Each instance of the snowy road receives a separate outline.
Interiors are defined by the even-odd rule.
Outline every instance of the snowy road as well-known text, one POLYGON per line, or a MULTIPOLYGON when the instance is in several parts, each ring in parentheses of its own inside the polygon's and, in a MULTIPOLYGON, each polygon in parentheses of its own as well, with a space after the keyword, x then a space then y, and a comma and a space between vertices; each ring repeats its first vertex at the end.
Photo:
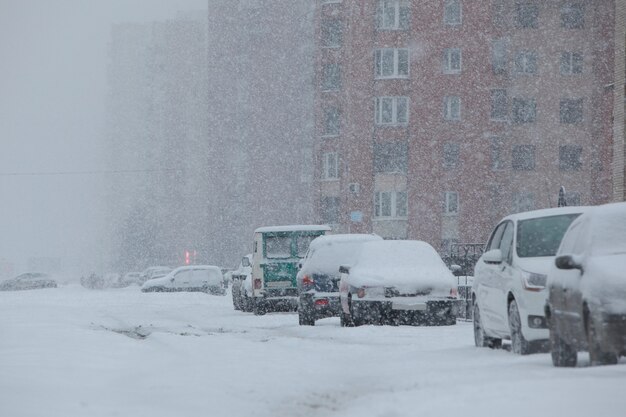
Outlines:
POLYGON ((508 417, 548 416, 626 417, 626 358, 616 366, 588 367, 588 354, 582 354, 578 369, 553 369, 548 353, 522 357, 507 352, 474 348, 471 323, 447 327, 380 327, 340 328, 338 319, 321 320, 316 327, 299 327, 296 314, 280 313, 258 317, 233 310, 230 298, 200 294, 142 294, 137 287, 93 292, 74 285, 56 289, 0 293, 0 416, 12 417, 29 416, 63 417, 78 416, 222 416, 226 417, 247 416, 361 416, 393 417, 408 416, 489 416, 502 414, 508 417))

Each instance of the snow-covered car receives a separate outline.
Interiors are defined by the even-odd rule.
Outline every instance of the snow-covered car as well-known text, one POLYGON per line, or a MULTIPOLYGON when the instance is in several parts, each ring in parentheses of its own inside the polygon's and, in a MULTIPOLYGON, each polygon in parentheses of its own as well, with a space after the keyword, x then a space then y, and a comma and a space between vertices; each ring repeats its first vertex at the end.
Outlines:
POLYGON ((549 327, 552 361, 555 366, 575 366, 577 362, 577 351, 588 350, 591 364, 616 364, 620 356, 626 356, 626 203, 615 203, 592 208, 574 221, 565 234, 548 275, 548 296, 545 311, 549 327))
POLYGON ((145 269, 141 274, 141 284, 151 279, 161 277, 166 275, 172 271, 172 268, 165 266, 153 266, 145 269))
POLYGON ((220 295, 225 295, 223 276, 219 267, 207 265, 196 265, 192 266, 184 266, 175 269, 163 277, 149 280, 144 283, 141 288, 141 292, 161 292, 165 291, 169 292, 178 291, 200 291, 220 295))
POLYGON ((123 286, 136 285, 140 285, 142 282, 142 276, 140 272, 126 272, 122 277, 120 281, 121 285, 123 286))
POLYGON ((382 240, 380 236, 369 234, 341 234, 316 237, 311 243, 296 277, 298 292, 298 312, 300 325, 314 325, 317 319, 328 317, 339 316, 341 311, 339 299, 339 281, 341 277, 339 270, 340 265, 352 265, 359 248, 364 242, 382 240))
POLYGON ((19 290, 39 289, 46 288, 57 288, 57 283, 49 274, 34 272, 20 274, 17 277, 0 282, 0 290, 6 291, 19 290))
POLYGON ((451 325, 456 323, 456 313, 458 306, 456 279, 432 246, 422 241, 407 240, 403 241, 375 241, 363 243, 352 265, 344 265, 340 266, 341 278, 339 285, 342 313, 340 317, 342 326, 369 324, 408 324, 451 325))
POLYGON ((248 254, 242 258, 238 266, 231 274, 232 285, 231 288, 232 297, 234 309, 246 311, 243 304, 242 286, 245 279, 251 275, 252 267, 252 254, 248 254))
POLYGON ((514 353, 527 354, 539 351, 547 351, 549 335, 544 313, 544 306, 547 295, 545 289, 547 275, 565 231, 578 216, 585 211, 586 207, 560 207, 513 214, 502 219, 493 230, 485 251, 476 263, 472 291, 474 333, 475 345, 479 347, 500 347, 503 339, 511 340, 511 349, 514 353))

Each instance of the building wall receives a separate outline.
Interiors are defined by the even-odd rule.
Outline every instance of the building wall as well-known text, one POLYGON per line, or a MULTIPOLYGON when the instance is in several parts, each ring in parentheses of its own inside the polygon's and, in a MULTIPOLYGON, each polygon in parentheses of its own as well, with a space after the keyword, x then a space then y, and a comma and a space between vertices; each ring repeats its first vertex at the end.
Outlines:
MULTIPOLYGON (((610 201, 612 190, 611 160, 613 149, 611 120, 614 98, 610 88, 614 75, 614 2, 607 0, 577 2, 584 5, 583 28, 571 29, 561 27, 561 2, 526 2, 535 6, 538 14, 536 28, 519 28, 517 22, 517 3, 511 0, 475 2, 461 1, 462 18, 459 24, 449 25, 444 22, 444 1, 408 1, 410 18, 407 30, 385 30, 376 28, 378 1, 343 0, 339 1, 318 1, 316 15, 316 142, 319 221, 334 220, 328 207, 329 197, 340 198, 336 230, 376 232, 387 238, 409 238, 425 240, 440 248, 451 242, 485 242, 495 222, 504 215, 520 210, 556 206, 559 187, 564 186, 571 199, 583 204, 596 204, 610 201), (410 56, 409 77, 379 80, 375 75, 375 50, 381 48, 407 48, 410 56), (382 126, 375 122, 375 97, 400 96, 409 98, 408 123, 382 126), (407 149, 406 166, 391 172, 378 172, 376 150, 388 142, 407 149), (376 191, 395 192, 395 207, 406 191, 407 209, 381 219, 375 211, 376 191), (582 120, 572 124, 561 123, 560 108, 563 99, 583 99, 582 120), (532 123, 515 123, 513 99, 533 99, 536 104, 536 117, 532 123), (341 133, 330 137, 325 134, 325 109, 333 106, 341 107, 341 133), (582 73, 561 75, 561 55, 564 51, 582 54, 582 73), (491 94, 494 89, 506 90, 507 102, 502 121, 491 118, 491 94), (444 71, 444 52, 448 47, 461 49, 461 71, 444 71), (324 86, 326 65, 339 63, 341 78, 340 88, 330 91, 324 86), (335 152, 339 155, 339 173, 334 180, 323 179, 325 154, 335 152), (504 39, 506 59, 501 71, 495 73, 492 67, 493 41, 504 39), (460 120, 444 120, 444 101, 447 96, 460 97, 460 120), (522 169, 513 156, 520 146, 534 148, 534 163, 530 169, 522 169), (559 164, 561 146, 580 147, 580 165, 574 157, 569 170, 559 164), (328 27, 332 21, 342 22, 343 31, 340 46, 326 46, 328 27), (536 57, 533 74, 517 72, 517 55, 526 52, 536 57), (457 213, 444 213, 447 191, 456 193, 458 205, 457 213), (453 164, 444 164, 444 146, 459 155, 453 164), (500 154, 498 167, 493 166, 495 153, 500 154), (359 184, 358 193, 351 192, 354 182, 359 184), (363 213, 361 222, 351 221, 360 217, 355 212, 363 213)), ((448 202, 455 206, 453 195, 448 195, 448 202)), ((533 65, 527 63, 526 69, 531 72, 533 65)))
POLYGON ((626 7, 622 2, 620 7, 616 7, 615 30, 615 73, 614 98, 615 102, 614 111, 614 149, 613 153, 614 157, 613 170, 613 201, 626 201, 626 192, 624 184, 626 174, 625 165, 625 156, 626 150, 624 142, 625 128, 625 109, 626 105, 625 92, 625 75, 626 67, 625 63, 626 55, 626 7))

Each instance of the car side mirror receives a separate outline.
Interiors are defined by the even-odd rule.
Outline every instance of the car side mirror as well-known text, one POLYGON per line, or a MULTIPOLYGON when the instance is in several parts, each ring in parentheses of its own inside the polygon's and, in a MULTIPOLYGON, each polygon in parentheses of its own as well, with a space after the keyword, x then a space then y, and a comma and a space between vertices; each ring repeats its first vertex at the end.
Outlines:
POLYGON ((488 264, 498 264, 502 263, 502 253, 500 249, 493 249, 489 251, 488 251, 483 254, 483 261, 488 264))
POLYGON ((350 272, 350 267, 344 265, 339 267, 339 272, 342 273, 349 274, 350 272))
POLYGON ((302 269, 303 264, 301 263, 303 262, 299 262, 298 264, 298 268, 299 270, 302 269))
POLYGON ((250 267, 250 265, 251 265, 249 260, 248 257, 243 257, 242 260, 242 266, 246 267, 250 267))
POLYGON ((555 264, 558 269, 566 270, 579 269, 582 273, 582 265, 574 259, 573 255, 563 255, 555 258, 555 264))
POLYGON ((171 280, 169 281, 174 282, 174 277, 173 277, 169 279, 171 280))
POLYGON ((450 269, 455 276, 458 276, 462 274, 462 268, 460 265, 454 264, 450 266, 450 269))

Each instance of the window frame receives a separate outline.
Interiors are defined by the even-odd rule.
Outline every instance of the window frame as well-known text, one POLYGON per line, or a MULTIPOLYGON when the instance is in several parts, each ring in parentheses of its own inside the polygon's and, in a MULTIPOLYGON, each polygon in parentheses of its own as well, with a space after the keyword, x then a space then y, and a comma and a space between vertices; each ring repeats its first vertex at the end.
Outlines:
POLYGON ((458 216, 460 211, 460 204, 459 193, 456 191, 444 191, 443 212, 443 216, 458 216), (456 208, 453 210, 450 208, 454 205, 450 204, 453 200, 455 202, 456 208))
POLYGON ((463 9, 461 0, 445 0, 444 3, 443 24, 447 26, 458 26, 462 25, 463 17, 463 9), (458 6, 458 12, 450 15, 451 7, 458 6))
POLYGON ((408 48, 378 48, 374 50, 374 71, 375 79, 405 79, 410 77, 410 54, 408 48), (389 52, 393 51, 393 72, 389 75, 383 74, 385 66, 385 52, 389 52), (400 72, 400 56, 401 52, 406 53, 406 74, 400 72))
POLYGON ((376 26, 377 30, 403 31, 409 29, 410 23, 410 2, 407 0, 379 0, 377 5, 376 18, 376 26), (390 3, 394 10, 394 21, 392 25, 386 25, 385 17, 387 16, 386 9, 390 3), (403 27, 402 9, 406 10, 406 23, 403 27))
POLYGON ((516 53, 515 59, 515 73, 518 75, 537 75, 539 71, 539 58, 537 52, 534 50, 521 50, 516 53))
POLYGON ((442 69, 444 74, 460 74, 462 71, 462 48, 444 48, 442 69), (453 64, 454 60, 453 57, 455 54, 458 55, 458 68, 453 68, 453 64))
POLYGON ((408 217, 408 195, 407 191, 381 190, 374 192, 374 220, 406 220, 408 217), (389 195, 389 215, 383 215, 383 195, 389 195), (403 210, 405 214, 402 216, 398 215, 399 207, 399 196, 403 196, 403 210))
POLYGON ((513 171, 535 171, 536 167, 536 145, 525 145, 514 145, 511 150, 511 157, 512 155, 511 166, 513 171), (528 163, 524 161, 528 159, 528 163))
POLYGON ((335 181, 339 179, 339 160, 337 152, 333 151, 334 152, 326 152, 322 154, 322 172, 321 181, 335 181))
POLYGON ((579 52, 571 51, 561 51, 560 68, 560 74, 566 76, 571 75, 584 74, 584 58, 583 53, 579 52))
POLYGON ((374 98, 375 114, 375 124, 378 126, 407 126, 409 122, 410 107, 410 101, 408 96, 378 96, 374 98), (384 101, 391 100, 391 122, 383 122, 384 101), (398 110, 399 106, 398 101, 404 100, 406 112, 404 121, 398 121, 399 115, 398 110))
POLYGON ((446 121, 457 122, 462 120, 462 105, 460 96, 444 96, 444 120, 446 121), (454 111, 453 111, 455 104, 457 108, 456 115, 454 111))
POLYGON ((584 98, 562 98, 560 101, 559 112, 560 110, 560 123, 568 125, 576 125, 583 124, 585 120, 584 117, 584 98), (573 117, 571 113, 574 113, 573 117))

